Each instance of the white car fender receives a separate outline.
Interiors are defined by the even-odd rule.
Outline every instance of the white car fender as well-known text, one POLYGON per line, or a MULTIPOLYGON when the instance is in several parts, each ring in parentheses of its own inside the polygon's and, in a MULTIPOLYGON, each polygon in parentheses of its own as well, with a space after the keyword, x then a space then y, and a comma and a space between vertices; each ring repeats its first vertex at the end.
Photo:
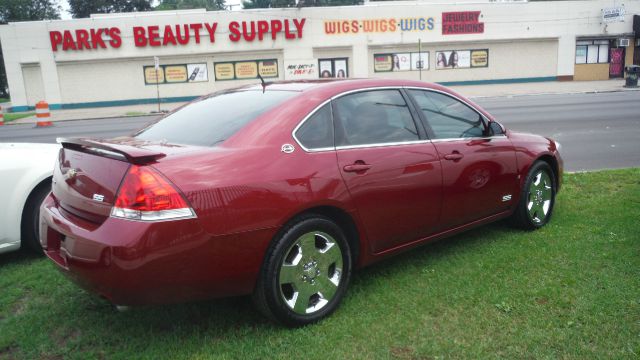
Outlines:
POLYGON ((0 253, 20 248, 22 214, 28 198, 32 191, 41 183, 51 177, 60 145, 54 144, 0 144, 0 253))

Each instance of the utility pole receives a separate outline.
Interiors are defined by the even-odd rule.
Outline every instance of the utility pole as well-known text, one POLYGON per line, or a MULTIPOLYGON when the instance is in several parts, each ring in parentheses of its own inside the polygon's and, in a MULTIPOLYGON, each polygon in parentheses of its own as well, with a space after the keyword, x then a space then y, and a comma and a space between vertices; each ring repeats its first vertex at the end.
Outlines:
POLYGON ((160 113, 160 106, 159 87, 159 64, 160 66, 159 58, 156 56, 154 56, 154 64, 156 76, 156 83, 157 95, 157 99, 158 113, 160 113))
POLYGON ((421 51, 421 40, 419 37, 418 42, 418 65, 417 63, 419 70, 419 80, 422 80, 422 69, 424 64, 423 63, 421 51))

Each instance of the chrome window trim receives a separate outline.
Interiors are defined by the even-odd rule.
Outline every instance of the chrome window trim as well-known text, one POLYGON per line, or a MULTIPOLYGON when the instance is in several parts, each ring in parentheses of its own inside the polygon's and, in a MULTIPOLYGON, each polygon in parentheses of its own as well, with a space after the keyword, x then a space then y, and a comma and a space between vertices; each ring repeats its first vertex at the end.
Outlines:
POLYGON ((368 91, 375 90, 397 90, 399 91, 404 87, 400 86, 382 86, 378 87, 370 87, 358 89, 350 90, 340 93, 331 97, 331 101, 341 97, 355 93, 368 91))
MULTIPOLYGON (((350 90, 337 94, 324 101, 307 114, 297 125, 293 130, 291 135, 298 145, 307 153, 322 152, 336 150, 341 150, 384 147, 417 144, 440 142, 463 141, 477 140, 482 139, 494 139, 507 138, 506 134, 495 135, 486 137, 450 138, 416 140, 412 141, 385 143, 381 143, 354 145, 348 145, 329 147, 309 149, 304 146, 295 135, 298 129, 311 117, 324 106, 332 101, 341 97, 355 93, 376 90, 398 90, 405 89, 412 90, 433 91, 453 98, 463 103, 477 113, 488 122, 492 122, 474 106, 466 101, 454 95, 444 91, 436 89, 411 86, 381 86, 379 87, 372 87, 350 90)), ((333 110, 330 113, 333 125, 333 110)), ((334 131, 334 145, 335 143, 335 129, 334 131)))
POLYGON ((380 143, 365 144, 355 145, 348 145, 338 146, 334 149, 339 150, 357 149, 364 148, 376 148, 381 147, 398 146, 402 145, 423 144, 432 142, 428 139, 420 140, 400 142, 380 143))

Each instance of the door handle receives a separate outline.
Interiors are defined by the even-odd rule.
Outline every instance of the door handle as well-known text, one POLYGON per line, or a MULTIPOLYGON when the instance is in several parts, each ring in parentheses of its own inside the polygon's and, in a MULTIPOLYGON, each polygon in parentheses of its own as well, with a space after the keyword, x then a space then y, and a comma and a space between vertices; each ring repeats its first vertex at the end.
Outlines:
POLYGON ((448 154, 444 155, 444 159, 448 160, 457 161, 463 158, 465 156, 457 151, 455 151, 450 154, 448 154))
POLYGON ((355 163, 353 164, 344 166, 343 169, 346 172, 364 172, 370 169, 372 166, 368 164, 362 163, 355 163))

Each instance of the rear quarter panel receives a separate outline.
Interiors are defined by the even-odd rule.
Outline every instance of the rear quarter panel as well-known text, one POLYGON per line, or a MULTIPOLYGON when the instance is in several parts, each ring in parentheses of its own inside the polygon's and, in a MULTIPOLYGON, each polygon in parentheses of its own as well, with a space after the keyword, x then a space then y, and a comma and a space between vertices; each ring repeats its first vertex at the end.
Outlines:
POLYGON ((321 97, 297 97, 291 105, 268 112, 226 141, 223 145, 161 159, 152 166, 161 172, 182 191, 196 212, 199 221, 209 240, 205 246, 217 246, 224 238, 227 246, 216 248, 226 254, 219 256, 236 264, 241 264, 246 278, 237 281, 247 284, 247 291, 252 287, 269 245, 283 225, 297 214, 318 206, 334 206, 355 217, 355 210, 350 201, 349 195, 338 170, 335 151, 311 153, 305 152, 295 141, 291 133, 300 120, 325 99, 321 97), (293 145, 295 149, 292 153, 282 152, 283 144, 293 145))

